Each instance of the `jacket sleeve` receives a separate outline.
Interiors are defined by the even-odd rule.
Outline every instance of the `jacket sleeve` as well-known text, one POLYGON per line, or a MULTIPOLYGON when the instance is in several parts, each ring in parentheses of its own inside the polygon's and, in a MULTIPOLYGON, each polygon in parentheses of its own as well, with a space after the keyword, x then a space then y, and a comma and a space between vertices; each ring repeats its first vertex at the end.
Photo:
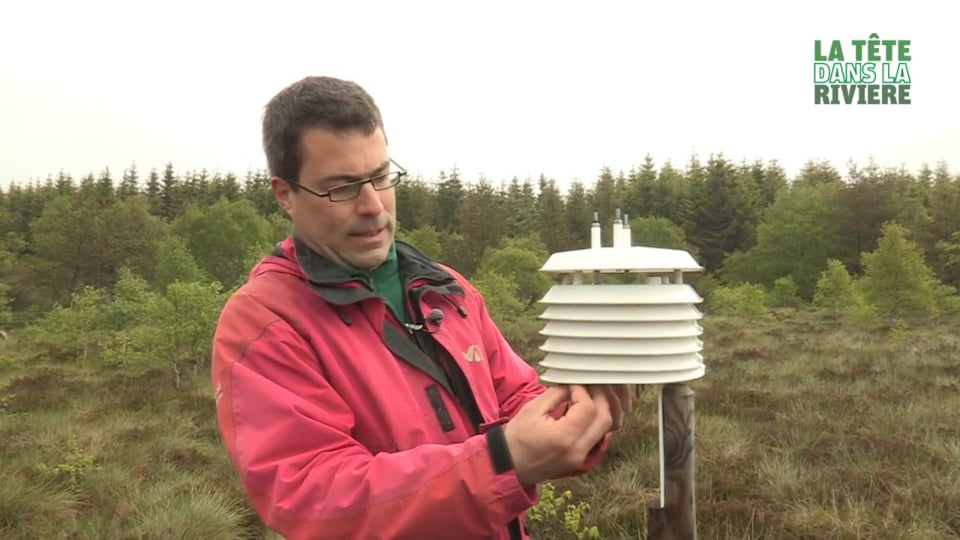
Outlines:
POLYGON ((351 436, 354 415, 335 390, 324 379, 314 352, 288 324, 272 315, 262 305, 235 297, 227 303, 215 336, 212 369, 219 426, 230 457, 251 502, 267 526, 289 539, 428 538, 438 531, 455 531, 464 536, 488 536, 535 503, 536 490, 521 487, 513 470, 504 466, 505 444, 499 427, 455 445, 431 444, 400 452, 372 454, 351 436))
POLYGON ((531 365, 517 354, 501 332, 487 311, 482 297, 477 291, 476 296, 485 344, 484 348, 487 353, 494 385, 502 415, 509 420, 527 403, 544 392, 546 388, 539 380, 539 375, 531 365))

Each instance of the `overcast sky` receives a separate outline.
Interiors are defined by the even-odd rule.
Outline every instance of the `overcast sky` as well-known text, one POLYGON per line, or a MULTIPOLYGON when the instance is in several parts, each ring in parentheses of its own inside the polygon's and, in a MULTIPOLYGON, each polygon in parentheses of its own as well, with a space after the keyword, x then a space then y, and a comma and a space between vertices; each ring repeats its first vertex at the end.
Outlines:
POLYGON ((960 41, 956 33, 957 8, 950 2, 847 1, 820 5, 803 2, 553 2, 524 0, 472 2, 381 1, 237 2, 184 1, 50 1, 4 2, 0 14, 0 185, 68 172, 76 178, 109 167, 116 178, 133 161, 143 172, 171 161, 178 170, 204 168, 245 174, 248 169, 266 167, 260 144, 260 115, 267 100, 284 85, 311 73, 355 79, 375 95, 387 124, 393 159, 427 178, 456 165, 468 181, 483 173, 494 182, 544 173, 566 186, 575 177, 592 183, 603 165, 627 171, 650 153, 658 167, 668 160, 682 167, 694 151, 704 159, 719 151, 733 160, 778 159, 791 176, 809 159, 827 159, 844 172, 849 159, 917 170, 924 163, 947 162, 953 175, 960 173, 960 41), (813 105, 814 40, 841 40, 846 54, 853 54, 852 39, 867 39, 874 32, 882 39, 910 39, 910 106, 813 105))

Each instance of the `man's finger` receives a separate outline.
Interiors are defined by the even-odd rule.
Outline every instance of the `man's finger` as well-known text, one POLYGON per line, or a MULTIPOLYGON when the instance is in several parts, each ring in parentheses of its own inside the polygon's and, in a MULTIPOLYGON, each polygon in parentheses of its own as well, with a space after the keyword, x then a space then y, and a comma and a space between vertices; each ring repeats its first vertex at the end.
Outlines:
POLYGON ((614 385, 613 389, 621 405, 624 415, 629 414, 633 408, 633 395, 630 389, 630 385, 614 385))
POLYGON ((623 419, 624 413, 619 398, 614 390, 613 385, 597 385, 591 388, 592 393, 602 394, 605 398, 612 422, 611 430, 617 430, 621 428, 623 424, 623 419))
POLYGON ((567 385, 550 386, 545 392, 533 400, 530 401, 528 405, 539 415, 551 415, 560 405, 571 397, 571 388, 567 385))
POLYGON ((572 404, 575 404, 579 402, 592 402, 593 400, 588 387, 580 384, 572 384, 570 387, 570 399, 572 404))
POLYGON ((573 425, 578 430, 583 430, 593 421, 597 413, 597 406, 593 398, 585 386, 577 384, 570 385, 570 405, 562 419, 565 422, 573 425))
POLYGON ((613 386, 609 386, 607 390, 609 395, 611 414, 613 418, 612 430, 617 430, 621 429, 625 421, 625 410, 618 394, 613 386))
POLYGON ((605 436, 610 430, 611 426, 607 419, 617 420, 613 416, 612 406, 619 408, 619 406, 612 404, 610 395, 613 393, 604 385, 599 385, 591 388, 594 405, 592 417, 589 425, 586 429, 581 439, 586 448, 591 448, 605 436))

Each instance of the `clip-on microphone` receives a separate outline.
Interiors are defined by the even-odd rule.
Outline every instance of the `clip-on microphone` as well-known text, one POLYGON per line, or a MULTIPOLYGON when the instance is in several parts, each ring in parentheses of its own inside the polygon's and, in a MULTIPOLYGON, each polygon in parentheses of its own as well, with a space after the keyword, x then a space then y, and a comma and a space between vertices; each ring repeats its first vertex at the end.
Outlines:
POLYGON ((443 312, 439 308, 435 308, 430 311, 430 313, 425 321, 420 323, 404 323, 404 326, 411 332, 422 331, 428 333, 434 333, 436 330, 431 331, 427 326, 426 322, 428 321, 432 322, 435 326, 439 327, 444 316, 443 312))

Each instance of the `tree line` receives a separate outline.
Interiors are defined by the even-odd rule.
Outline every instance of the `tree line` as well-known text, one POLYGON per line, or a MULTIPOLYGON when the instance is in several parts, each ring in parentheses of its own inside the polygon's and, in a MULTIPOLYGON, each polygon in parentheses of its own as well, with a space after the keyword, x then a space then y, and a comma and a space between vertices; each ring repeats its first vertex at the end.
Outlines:
MULTIPOLYGON (((537 270, 551 252, 588 247, 594 211, 600 216, 604 245, 611 245, 610 229, 617 210, 629 216, 633 245, 688 249, 706 270, 701 292, 750 284, 771 292, 787 286, 800 302, 814 302, 822 274, 836 261, 852 279, 866 275, 865 256, 876 251, 890 226, 916 252, 940 295, 950 295, 960 284, 960 182, 943 163, 914 172, 849 162, 844 174, 825 161, 810 161, 791 179, 776 161, 735 162, 718 153, 704 160, 694 154, 682 167, 667 162, 657 167, 649 154, 637 168, 617 172, 602 167, 594 182, 574 181, 564 190, 550 177, 496 182, 484 178, 464 179, 456 169, 439 172, 436 178, 410 177, 397 188, 399 235, 493 290, 511 290, 514 295, 492 299, 506 318, 516 311, 530 312, 550 281, 537 270)), ((7 323, 32 320, 58 305, 65 306, 84 289, 110 290, 127 271, 158 292, 175 283, 216 282, 227 290, 243 281, 252 264, 290 231, 289 221, 274 201, 266 171, 250 171, 244 177, 207 171, 178 171, 169 162, 161 171, 151 170, 143 178, 134 163, 116 180, 109 169, 76 179, 63 172, 46 180, 12 184, 0 194, 0 309, 7 323)))

